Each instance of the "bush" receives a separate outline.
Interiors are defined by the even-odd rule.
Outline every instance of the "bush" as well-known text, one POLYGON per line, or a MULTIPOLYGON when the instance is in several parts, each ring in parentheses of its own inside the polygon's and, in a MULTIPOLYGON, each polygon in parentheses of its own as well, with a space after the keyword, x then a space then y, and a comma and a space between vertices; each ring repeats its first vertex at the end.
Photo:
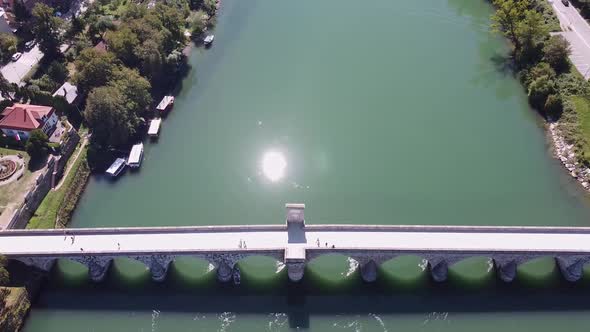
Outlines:
POLYGON ((25 146, 26 151, 30 155, 32 159, 38 159, 43 157, 47 155, 48 151, 48 137, 41 129, 37 129, 32 131, 28 140, 25 146))
POLYGON ((7 262, 6 257, 1 255, 0 255, 0 285, 4 285, 8 283, 9 279, 9 275, 5 267, 7 262))
POLYGON ((534 81, 543 76, 547 76, 551 79, 555 78, 556 74, 549 64, 545 62, 540 62, 529 70, 528 72, 522 71, 526 73, 523 84, 524 83, 527 88, 534 81))
POLYGON ((528 95, 531 106, 538 110, 543 111, 548 96, 555 93, 555 84, 553 80, 547 76, 541 76, 535 80, 530 84, 529 91, 528 95))
POLYGON ((556 88, 561 94, 565 96, 574 95, 586 95, 588 90, 588 82, 584 80, 581 76, 576 73, 568 73, 559 75, 556 81, 556 88))
POLYGON ((558 94, 552 94, 548 96, 544 106, 544 110, 547 117, 553 119, 557 119, 560 117, 563 110, 563 102, 562 97, 558 94))

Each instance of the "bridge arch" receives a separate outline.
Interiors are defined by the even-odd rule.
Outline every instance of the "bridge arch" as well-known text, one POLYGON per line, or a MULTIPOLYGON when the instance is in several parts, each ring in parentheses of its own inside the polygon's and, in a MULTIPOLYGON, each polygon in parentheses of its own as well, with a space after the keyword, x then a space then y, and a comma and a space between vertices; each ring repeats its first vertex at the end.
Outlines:
POLYGON ((214 266, 217 271, 217 279, 221 282, 228 282, 233 280, 235 282, 241 278, 239 267, 236 265, 239 261, 249 257, 261 256, 274 258, 278 261, 284 261, 284 250, 239 250, 241 251, 229 252, 191 254, 190 256, 200 259, 204 259, 214 266))

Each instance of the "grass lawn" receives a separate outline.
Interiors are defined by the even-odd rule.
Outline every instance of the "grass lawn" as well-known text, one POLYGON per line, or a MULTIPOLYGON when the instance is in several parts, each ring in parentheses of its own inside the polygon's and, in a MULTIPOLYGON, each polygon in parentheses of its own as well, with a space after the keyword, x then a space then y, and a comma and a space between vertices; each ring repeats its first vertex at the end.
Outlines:
MULTIPOLYGON (((46 196, 27 225, 27 228, 34 229, 44 229, 55 228, 55 224, 59 208, 64 200, 66 192, 71 185, 74 179, 81 162, 86 158, 86 147, 74 163, 70 171, 66 177, 62 186, 57 190, 51 190, 46 196)), ((72 156, 76 154, 75 150, 72 156)))
POLYGON ((590 99, 582 96, 572 96, 571 99, 579 119, 579 127, 582 134, 585 140, 583 149, 585 156, 590 156, 590 99))

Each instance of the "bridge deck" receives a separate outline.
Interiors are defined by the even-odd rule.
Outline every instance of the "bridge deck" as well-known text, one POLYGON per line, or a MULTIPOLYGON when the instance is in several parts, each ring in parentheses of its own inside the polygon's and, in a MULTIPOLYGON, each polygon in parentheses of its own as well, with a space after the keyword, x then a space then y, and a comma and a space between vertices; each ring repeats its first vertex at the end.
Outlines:
POLYGON ((318 239, 320 249, 328 247, 331 251, 350 250, 392 250, 414 252, 428 251, 477 252, 537 252, 560 253, 590 253, 590 228, 554 228, 454 227, 410 226, 406 227, 325 225, 327 226, 308 226, 299 230, 285 227, 251 226, 240 226, 213 228, 132 228, 67 230, 67 234, 62 230, 32 231, 8 231, 0 232, 0 253, 10 256, 34 255, 43 256, 63 256, 97 254, 122 255, 137 253, 185 253, 207 251, 274 250, 289 250, 294 253, 307 249, 318 249, 318 239), (246 248, 240 248, 240 241, 245 241, 246 248))

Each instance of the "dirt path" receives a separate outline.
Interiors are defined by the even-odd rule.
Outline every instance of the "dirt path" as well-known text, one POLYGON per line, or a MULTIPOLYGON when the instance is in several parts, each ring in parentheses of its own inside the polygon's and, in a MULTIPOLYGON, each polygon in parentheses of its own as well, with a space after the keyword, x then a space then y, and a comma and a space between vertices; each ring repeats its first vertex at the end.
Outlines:
POLYGON ((56 191, 60 189, 60 188, 63 184, 71 169, 79 157, 81 153, 89 140, 85 137, 84 137, 80 146, 76 154, 73 159, 71 157, 70 159, 67 167, 60 181, 57 186, 52 190, 56 191))

